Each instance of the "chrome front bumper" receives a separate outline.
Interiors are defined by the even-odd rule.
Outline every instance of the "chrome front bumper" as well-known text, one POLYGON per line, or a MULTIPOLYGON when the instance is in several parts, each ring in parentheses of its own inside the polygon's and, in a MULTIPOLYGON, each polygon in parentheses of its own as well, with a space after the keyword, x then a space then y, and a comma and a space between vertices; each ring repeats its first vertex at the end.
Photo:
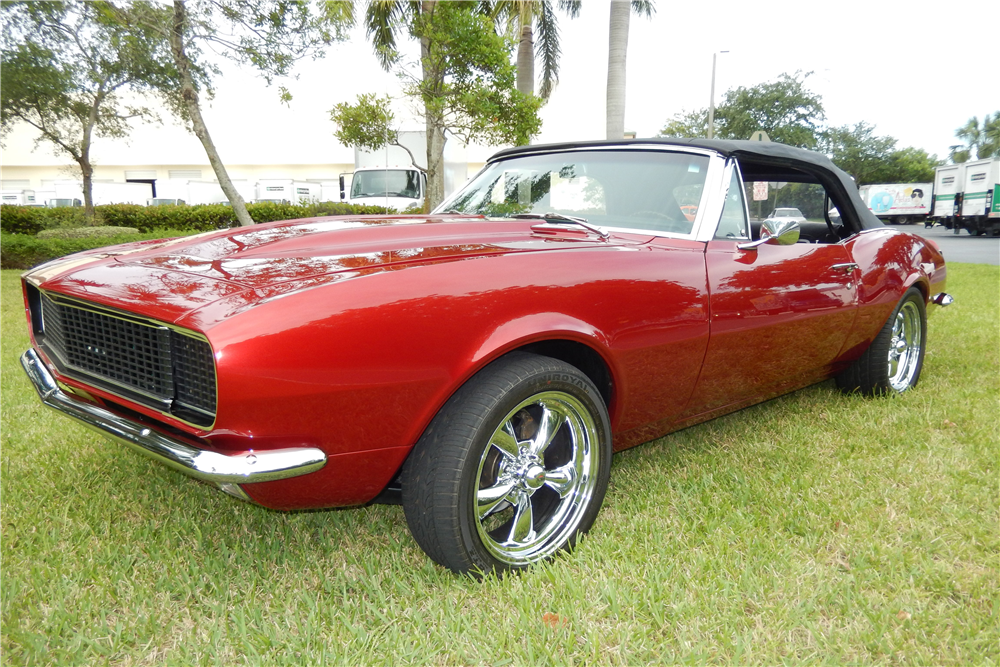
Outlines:
POLYGON ((21 363, 44 404, 125 445, 168 466, 197 479, 219 485, 223 490, 234 495, 243 496, 231 485, 286 479, 317 471, 325 465, 327 458, 324 452, 315 448, 292 448, 245 453, 231 456, 199 449, 93 404, 78 400, 61 390, 35 350, 30 349, 21 356, 21 363))

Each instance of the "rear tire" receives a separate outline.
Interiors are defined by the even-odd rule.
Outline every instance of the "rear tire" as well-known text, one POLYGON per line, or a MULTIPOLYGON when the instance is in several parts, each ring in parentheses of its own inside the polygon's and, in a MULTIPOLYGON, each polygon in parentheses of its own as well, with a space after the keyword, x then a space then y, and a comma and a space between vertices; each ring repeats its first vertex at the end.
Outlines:
POLYGON ((595 520, 608 487, 612 449, 610 424, 604 403, 594 384, 579 369, 552 358, 515 352, 495 362, 473 377, 447 402, 420 439, 402 469, 402 501, 407 523, 415 540, 432 560, 456 572, 479 574, 521 569, 573 546, 579 535, 587 531, 595 520))
POLYGON ((849 367, 835 378, 841 391, 850 392, 856 391, 869 396, 901 393, 916 386, 920 376, 926 343, 926 308, 922 291, 912 286, 905 294, 869 348, 849 367))

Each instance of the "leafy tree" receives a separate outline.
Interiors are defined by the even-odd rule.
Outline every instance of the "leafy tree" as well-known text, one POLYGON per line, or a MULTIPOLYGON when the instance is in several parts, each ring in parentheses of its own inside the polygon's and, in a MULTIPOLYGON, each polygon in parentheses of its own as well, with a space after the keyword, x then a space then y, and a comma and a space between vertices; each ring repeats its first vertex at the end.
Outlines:
POLYGON ((943 163, 936 155, 932 155, 921 149, 909 147, 896 150, 890 155, 888 164, 889 174, 884 182, 890 183, 895 182, 899 183, 916 182, 933 182, 935 173, 935 168, 943 163))
POLYGON ((739 87, 728 91, 715 113, 716 137, 748 140, 755 131, 764 130, 773 141, 804 148, 815 148, 818 144, 820 123, 826 118, 821 97, 806 88, 805 81, 812 72, 802 75, 798 70, 794 75, 781 74, 776 81, 760 84, 751 88, 739 87))
POLYGON ((356 147, 375 151, 387 145, 397 146, 406 151, 410 158, 411 164, 419 169, 416 159, 410 149, 398 140, 398 129, 395 124, 395 117, 391 109, 391 98, 387 95, 383 97, 377 97, 373 94, 362 94, 358 96, 356 104, 342 103, 335 104, 329 115, 335 126, 334 135, 342 145, 356 147))
POLYGON ((624 135, 624 122, 626 95, 626 60, 630 17, 633 12, 651 17, 655 10, 652 0, 611 0, 610 5, 609 32, 609 60, 606 103, 606 138, 621 140, 624 135))
MULTIPOLYGON (((535 94, 535 58, 541 57, 542 75, 539 94, 544 100, 548 99, 558 80, 559 62, 561 50, 555 9, 551 0, 487 0, 484 4, 485 9, 498 20, 503 21, 518 35, 518 47, 516 60, 517 74, 517 90, 526 95, 535 94), (538 45, 536 51, 534 36, 538 34, 538 45)), ((557 7, 573 18, 579 15, 581 0, 558 0, 557 7)))
POLYGON ((831 158, 836 165, 852 176, 858 185, 871 183, 886 182, 883 175, 891 155, 895 149, 896 140, 890 137, 879 137, 874 134, 875 127, 864 122, 859 122, 853 128, 849 126, 834 127, 827 130, 822 136, 822 148, 831 158))
POLYGON ((978 154, 980 158, 991 157, 1000 157, 1000 111, 993 113, 992 117, 987 116, 984 122, 983 133, 984 137, 983 142, 979 149, 978 154))
MULTIPOLYGON (((219 182, 242 226, 253 224, 244 201, 232 182, 211 136, 201 110, 201 94, 211 94, 211 79, 220 72, 205 59, 203 49, 209 49, 239 64, 252 66, 270 83, 277 77, 288 75, 295 62, 303 57, 319 55, 321 47, 345 37, 343 30, 353 22, 352 4, 346 1, 326 0, 317 12, 308 0, 173 0, 171 12, 147 11, 142 20, 143 29, 154 30, 169 42, 169 61, 177 73, 177 81, 158 89, 168 98, 177 114, 188 123, 202 144, 219 182)), ((286 90, 281 90, 282 99, 291 99, 286 90)), ((133 1, 130 6, 133 10, 141 5, 133 1)))
POLYGON ((910 147, 897 150, 895 138, 885 136, 875 136, 875 127, 861 121, 853 127, 845 126, 830 128, 823 133, 821 149, 828 154, 836 165, 851 175, 858 184, 921 182, 932 181, 935 168, 939 163, 936 157, 929 155, 923 150, 910 147))
POLYGON ((706 108, 692 111, 683 111, 675 115, 659 132, 659 136, 686 138, 703 138, 707 136, 707 124, 708 112, 706 108))
MULTIPOLYGON (((750 87, 740 87, 728 90, 715 112, 715 136, 721 139, 749 139, 757 130, 764 130, 773 141, 810 149, 816 148, 819 142, 821 122, 826 118, 821 97, 806 88, 805 81, 811 73, 797 72, 793 74, 782 73, 777 80, 750 87)), ((707 134, 707 108, 689 112, 682 112, 669 121, 659 134, 664 136, 701 137, 707 134)))
MULTIPOLYGON (((464 141, 478 140, 488 144, 524 143, 541 128, 537 112, 542 100, 515 90, 515 68, 510 62, 512 42, 494 32, 491 18, 477 11, 476 2, 424 0, 414 2, 370 0, 366 8, 365 22, 379 61, 388 70, 395 68, 404 81, 406 94, 420 101, 423 108, 427 139, 428 208, 433 208, 444 199, 443 151, 446 130, 464 141), (408 35, 421 43, 420 76, 400 64, 396 45, 397 33, 405 28, 408 35)), ((381 129, 371 140, 370 147, 384 147, 386 132, 381 129)), ((340 125, 340 132, 351 130, 340 125)))
POLYGON ((95 137, 123 138, 129 134, 129 119, 155 120, 156 116, 148 107, 135 103, 126 103, 124 93, 142 93, 174 81, 175 71, 166 62, 167 43, 158 33, 134 22, 139 4, 143 13, 164 18, 167 9, 147 3, 136 3, 137 8, 116 8, 108 2, 4 2, 3 6, 4 30, 2 60, 3 84, 0 90, 0 115, 3 133, 7 134, 21 122, 31 126, 39 132, 37 143, 46 141, 71 158, 80 169, 87 217, 93 217, 92 178, 91 148, 95 137))
POLYGON ((975 159, 982 159, 990 157, 1000 156, 1000 112, 995 112, 991 115, 987 113, 981 124, 977 116, 971 118, 961 127, 956 130, 955 136, 963 141, 965 145, 958 145, 951 147, 950 160, 955 163, 962 163, 968 161, 975 154, 975 159))

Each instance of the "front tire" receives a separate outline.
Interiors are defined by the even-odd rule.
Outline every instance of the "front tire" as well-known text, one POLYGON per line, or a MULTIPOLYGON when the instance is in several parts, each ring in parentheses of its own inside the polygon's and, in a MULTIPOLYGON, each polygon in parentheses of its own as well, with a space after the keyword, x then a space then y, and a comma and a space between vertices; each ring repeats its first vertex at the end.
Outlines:
POLYGON ((570 547, 594 523, 607 489, 612 449, 610 425, 605 404, 593 383, 580 370, 556 359, 514 352, 479 372, 446 403, 415 447, 403 468, 402 495, 405 517, 415 540, 434 561, 456 572, 476 574, 521 569, 570 547))
POLYGON ((905 294, 869 348, 847 369, 836 378, 839 388, 846 392, 858 391, 866 395, 899 394, 915 386, 919 380, 926 344, 926 308, 922 291, 912 286, 905 294))

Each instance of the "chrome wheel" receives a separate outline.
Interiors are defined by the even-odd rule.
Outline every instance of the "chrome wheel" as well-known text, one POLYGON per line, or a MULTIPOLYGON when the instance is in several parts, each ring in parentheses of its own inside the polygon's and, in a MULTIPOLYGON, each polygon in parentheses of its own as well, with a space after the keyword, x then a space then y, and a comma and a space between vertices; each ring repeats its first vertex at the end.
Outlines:
POLYGON ((565 392, 549 391, 536 394, 523 401, 510 411, 493 433, 480 459, 474 491, 477 532, 483 545, 492 557, 509 566, 522 565, 546 558, 568 542, 588 509, 597 483, 601 451, 598 446, 599 432, 595 419, 577 398, 565 392))
POLYGON ((890 386, 897 392, 901 392, 913 385, 919 365, 923 334, 923 320, 915 301, 906 301, 898 311, 893 324, 888 353, 888 377, 890 386))
POLYGON ((605 401, 592 380, 577 368, 559 359, 513 351, 484 368, 461 387, 439 411, 409 456, 401 474, 403 508, 411 534, 431 559, 455 571, 477 576, 520 570, 570 547, 594 524, 608 487, 612 449, 611 427, 605 401))

